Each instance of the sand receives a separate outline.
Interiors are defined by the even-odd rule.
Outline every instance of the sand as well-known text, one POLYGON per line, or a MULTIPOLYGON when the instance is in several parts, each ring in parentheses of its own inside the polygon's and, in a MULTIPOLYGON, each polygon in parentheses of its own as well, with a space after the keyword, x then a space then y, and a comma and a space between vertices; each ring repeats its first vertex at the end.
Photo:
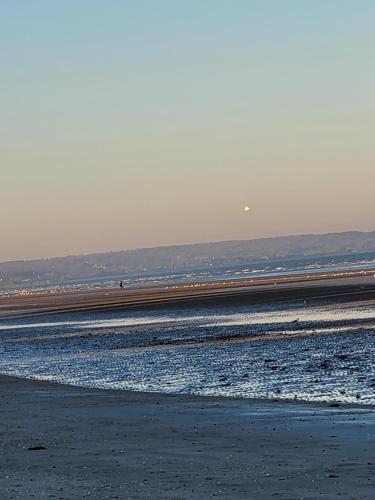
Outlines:
POLYGON ((0 377, 0 423, 1 443, 0 499, 56 498, 63 499, 98 498, 138 498, 167 499, 190 498, 261 499, 337 498, 375 499, 375 413, 373 408, 322 405, 223 398, 210 398, 82 389, 42 382, 0 377))
POLYGON ((239 279, 231 281, 205 282, 186 285, 164 286, 150 286, 123 290, 119 289, 94 288, 86 290, 51 293, 34 293, 24 296, 13 294, 0 294, 0 320, 35 315, 79 312, 104 311, 120 309, 124 310, 157 308, 205 305, 239 305, 264 304, 281 302, 326 299, 343 301, 375 299, 375 270, 357 270, 342 272, 332 272, 286 276, 259 277, 252 279, 239 279))
MULTIPOLYGON (((85 389, 0 376, 0 500, 42 498, 77 499, 85 498, 158 499, 210 498, 239 499, 307 499, 324 498, 375 499, 375 408, 274 401, 259 401, 229 398, 210 398, 85 389)), ((131 291, 98 290, 52 295, 1 298, 0 319, 42 313, 84 311, 119 308, 168 306, 196 301, 212 301, 216 304, 242 302, 248 304, 259 302, 302 300, 327 296, 334 300, 373 300, 375 296, 374 275, 341 279, 311 279, 304 275, 290 284, 274 278, 268 282, 208 285, 208 290, 183 289, 175 290, 151 288, 131 291)))

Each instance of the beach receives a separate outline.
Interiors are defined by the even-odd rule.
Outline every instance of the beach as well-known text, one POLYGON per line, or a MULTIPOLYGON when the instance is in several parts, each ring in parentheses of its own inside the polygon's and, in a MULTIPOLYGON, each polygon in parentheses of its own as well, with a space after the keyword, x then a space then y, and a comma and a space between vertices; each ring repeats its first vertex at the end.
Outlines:
POLYGON ((134 287, 128 289, 112 288, 94 288, 83 290, 52 293, 47 291, 39 293, 13 293, 0 295, 0 319, 34 315, 100 311, 119 310, 152 309, 179 306, 193 307, 200 304, 217 305, 263 304, 299 300, 331 299, 341 301, 375 299, 375 269, 367 268, 347 271, 328 271, 312 273, 305 272, 294 275, 275 275, 243 279, 194 282, 186 284, 134 287))
POLYGON ((375 415, 373 409, 353 406, 295 403, 227 398, 208 398, 75 388, 56 384, 0 377, 1 468, 0 495, 1 499, 52 498, 66 499, 85 498, 156 498, 165 499, 192 498, 263 499, 334 498, 369 499, 375 496, 375 463, 373 449, 375 434, 375 415))
POLYGON ((1 499, 58 498, 183 499, 187 498, 264 499, 334 498, 369 499, 375 496, 374 460, 375 416, 373 401, 373 376, 374 278, 360 275, 310 281, 305 277, 288 284, 274 279, 265 283, 215 286, 204 292, 188 289, 177 291, 146 289, 120 296, 120 292, 97 291, 66 294, 2 298, 1 371, 9 376, 0 375, 1 499))

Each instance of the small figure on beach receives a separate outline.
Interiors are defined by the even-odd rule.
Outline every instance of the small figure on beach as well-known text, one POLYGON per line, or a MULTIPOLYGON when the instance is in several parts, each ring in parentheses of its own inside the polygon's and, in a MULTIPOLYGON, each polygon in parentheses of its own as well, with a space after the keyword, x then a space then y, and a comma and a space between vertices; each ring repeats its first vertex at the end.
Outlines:
POLYGON ((119 285, 121 289, 124 289, 124 285, 122 280, 121 280, 119 285))

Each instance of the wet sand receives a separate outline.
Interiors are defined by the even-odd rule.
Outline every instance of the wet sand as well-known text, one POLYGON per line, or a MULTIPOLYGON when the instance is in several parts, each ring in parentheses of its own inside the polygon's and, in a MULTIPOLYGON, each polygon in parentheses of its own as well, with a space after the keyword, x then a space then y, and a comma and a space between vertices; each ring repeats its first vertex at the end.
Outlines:
POLYGON ((89 290, 54 293, 39 293, 23 296, 13 294, 0 296, 0 319, 34 315, 122 309, 157 308, 180 306, 210 305, 259 304, 305 300, 326 299, 344 301, 375 299, 375 270, 362 270, 339 272, 325 272, 311 274, 285 275, 228 281, 192 283, 183 285, 153 286, 139 288, 119 289, 94 288, 89 290))
POLYGON ((159 499, 200 498, 251 499, 344 498, 369 499, 375 497, 375 412, 372 408, 218 398, 209 398, 81 389, 42 382, 0 377, 0 424, 1 440, 0 499, 56 498, 63 499, 98 498, 146 498, 159 499))

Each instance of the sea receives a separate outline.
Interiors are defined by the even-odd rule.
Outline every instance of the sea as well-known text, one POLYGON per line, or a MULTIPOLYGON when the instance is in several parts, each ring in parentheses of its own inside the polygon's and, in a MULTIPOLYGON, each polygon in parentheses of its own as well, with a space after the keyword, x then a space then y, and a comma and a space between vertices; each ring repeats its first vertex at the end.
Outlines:
MULTIPOLYGON (((262 305, 185 306, 154 310, 128 311, 103 311, 27 317, 0 320, 0 373, 85 387, 212 396, 308 401, 375 405, 375 309, 373 300, 338 303, 324 299, 262 305)), ((333 256, 321 258, 277 261, 223 267, 216 269, 122 277, 128 286, 143 284, 166 284, 240 278, 247 276, 340 270, 374 268, 375 253, 357 256, 333 256)), ((118 279, 113 277, 100 282, 90 282, 91 286, 106 286, 118 279)), ((80 283, 83 288, 90 285, 85 281, 80 283)))
POLYGON ((232 280, 256 277, 267 277, 281 275, 293 275, 324 272, 373 269, 375 265, 375 251, 362 252, 306 257, 298 257, 278 259, 265 259, 249 262, 245 262, 222 265, 191 268, 178 270, 162 269, 158 270, 130 272, 108 275, 104 274, 93 277, 66 280, 52 281, 41 289, 43 291, 47 288, 51 290, 80 290, 96 288, 112 288, 122 281, 124 285, 129 288, 147 286, 159 286, 181 284, 232 280))

